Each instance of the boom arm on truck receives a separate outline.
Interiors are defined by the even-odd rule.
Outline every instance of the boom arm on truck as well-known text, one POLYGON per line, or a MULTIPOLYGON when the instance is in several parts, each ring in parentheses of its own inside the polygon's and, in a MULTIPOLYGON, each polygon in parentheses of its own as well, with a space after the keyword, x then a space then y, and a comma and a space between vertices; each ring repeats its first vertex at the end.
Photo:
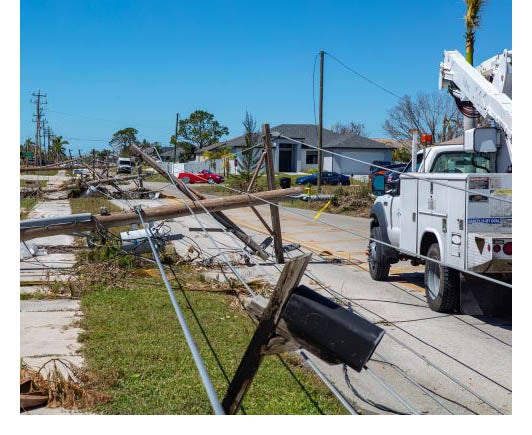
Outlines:
POLYGON ((510 159, 512 155, 512 102, 511 98, 512 80, 512 50, 504 50, 504 52, 484 62, 477 68, 471 66, 458 51, 444 51, 444 60, 440 66, 440 89, 448 88, 453 96, 460 101, 469 101, 481 116, 493 119, 504 132, 506 137, 506 143, 510 159))

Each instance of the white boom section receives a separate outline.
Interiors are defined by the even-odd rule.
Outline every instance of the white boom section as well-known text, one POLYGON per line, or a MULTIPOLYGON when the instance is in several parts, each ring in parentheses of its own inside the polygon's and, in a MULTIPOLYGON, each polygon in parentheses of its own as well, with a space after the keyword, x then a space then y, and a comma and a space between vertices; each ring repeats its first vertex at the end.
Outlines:
POLYGON ((460 90, 460 99, 470 101, 478 112, 484 117, 491 117, 505 133, 510 159, 512 154, 511 144, 512 138, 512 99, 503 92, 508 91, 511 96, 511 51, 506 51, 502 54, 486 61, 480 66, 480 70, 484 73, 490 74, 490 78, 495 80, 496 86, 483 76, 481 72, 468 63, 457 50, 444 51, 444 60, 440 65, 440 89, 448 87, 451 82, 460 90))

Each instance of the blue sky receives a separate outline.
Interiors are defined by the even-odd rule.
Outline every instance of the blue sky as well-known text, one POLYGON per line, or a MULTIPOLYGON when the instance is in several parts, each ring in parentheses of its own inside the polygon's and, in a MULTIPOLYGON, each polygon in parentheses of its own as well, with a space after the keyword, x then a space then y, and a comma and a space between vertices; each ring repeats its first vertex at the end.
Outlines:
MULTIPOLYGON (((231 131, 229 137, 242 134, 241 122, 247 109, 261 123, 313 123, 312 77, 314 58, 319 50, 330 52, 348 65, 399 95, 438 90, 438 64, 444 49, 464 49, 464 0, 357 1, 275 1, 261 2, 239 1, 57 0, 21 0, 21 141, 33 134, 31 93, 40 89, 48 95, 46 115, 52 130, 70 140, 72 150, 104 147, 115 130, 130 126, 139 129, 139 137, 166 143, 173 132, 176 111, 185 116, 196 109, 208 110, 231 131)), ((365 123, 370 137, 383 137, 382 124, 388 111, 397 100, 348 72, 329 57, 325 57, 324 123, 327 127, 338 121, 357 121, 365 123)), ((511 46, 511 0, 489 0, 483 14, 481 30, 477 34, 475 60, 480 61, 511 46)))

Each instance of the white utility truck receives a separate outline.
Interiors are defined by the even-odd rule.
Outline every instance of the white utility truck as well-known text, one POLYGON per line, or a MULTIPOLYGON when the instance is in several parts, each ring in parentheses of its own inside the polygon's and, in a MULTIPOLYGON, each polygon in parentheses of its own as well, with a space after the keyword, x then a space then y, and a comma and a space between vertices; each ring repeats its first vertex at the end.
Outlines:
MULTIPOLYGON (((470 272, 487 276, 507 283, 511 283, 512 259, 511 155, 512 111, 511 89, 512 79, 511 51, 505 51, 475 68, 468 63, 458 51, 446 51, 440 69, 440 88, 447 88, 463 114, 469 117, 483 116, 485 126, 466 130, 461 145, 436 145, 412 154, 417 156, 416 165, 410 165, 394 184, 386 184, 384 175, 374 177, 372 188, 378 196, 371 210, 371 239, 368 249, 368 259, 370 274, 374 280, 387 280, 391 264, 410 259, 413 265, 425 264, 425 287, 427 300, 431 309, 438 312, 453 312, 461 309, 461 289, 470 272), (429 261, 426 257, 437 259, 439 263, 429 261)), ((482 280, 481 288, 490 282, 482 280)))

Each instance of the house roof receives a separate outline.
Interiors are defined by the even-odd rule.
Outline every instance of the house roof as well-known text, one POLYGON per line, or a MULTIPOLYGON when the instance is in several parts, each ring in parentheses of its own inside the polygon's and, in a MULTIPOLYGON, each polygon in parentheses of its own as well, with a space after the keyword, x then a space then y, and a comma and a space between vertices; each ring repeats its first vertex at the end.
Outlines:
MULTIPOLYGON (((341 135, 325 128, 323 130, 323 140, 324 148, 371 148, 375 149, 390 148, 395 148, 386 143, 381 143, 365 137, 354 135, 341 135)), ((318 129, 316 125, 312 124, 281 124, 270 128, 272 133, 279 133, 284 136, 303 141, 313 146, 318 146, 318 129)), ((215 149, 221 146, 226 146, 230 148, 245 146, 245 137, 242 135, 226 141, 219 142, 196 151, 197 155, 206 151, 215 149)), ((282 142, 284 138, 278 138, 276 142, 282 142)))
POLYGON ((328 142, 324 144, 324 148, 347 148, 370 149, 384 149, 397 148, 389 144, 376 141, 362 136, 356 135, 343 135, 328 142))

